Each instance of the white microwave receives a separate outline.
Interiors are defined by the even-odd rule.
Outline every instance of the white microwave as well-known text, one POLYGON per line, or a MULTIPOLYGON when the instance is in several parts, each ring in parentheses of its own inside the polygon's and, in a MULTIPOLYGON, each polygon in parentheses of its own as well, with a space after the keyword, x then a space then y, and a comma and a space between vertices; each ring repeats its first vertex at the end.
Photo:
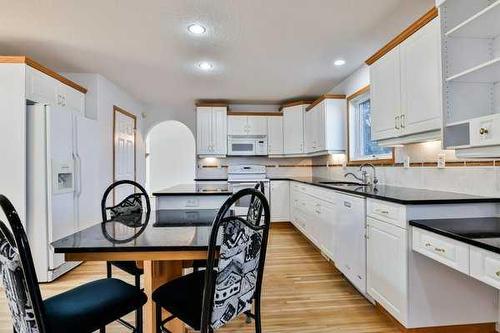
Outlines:
POLYGON ((267 136, 228 136, 228 155, 233 156, 263 156, 268 155, 268 147, 267 136))

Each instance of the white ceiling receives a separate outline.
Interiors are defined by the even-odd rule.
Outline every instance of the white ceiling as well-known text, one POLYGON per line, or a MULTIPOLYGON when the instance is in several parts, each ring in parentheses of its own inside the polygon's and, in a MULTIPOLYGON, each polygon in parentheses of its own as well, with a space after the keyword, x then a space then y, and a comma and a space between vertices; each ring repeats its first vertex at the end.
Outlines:
POLYGON ((326 92, 362 64, 365 59, 433 5, 434 0, 139 0, 0 0, 0 50, 3 55, 27 55, 59 72, 90 72, 99 73, 118 84, 142 102, 152 119, 164 119, 192 111, 195 99, 223 99, 276 101, 298 96, 318 95, 326 92), (191 22, 200 22, 208 28, 207 34, 202 37, 192 37, 185 30, 191 22), (194 65, 203 60, 215 62, 216 69, 209 73, 201 73, 194 65), (331 64, 337 58, 344 58, 348 63, 339 69, 331 64))

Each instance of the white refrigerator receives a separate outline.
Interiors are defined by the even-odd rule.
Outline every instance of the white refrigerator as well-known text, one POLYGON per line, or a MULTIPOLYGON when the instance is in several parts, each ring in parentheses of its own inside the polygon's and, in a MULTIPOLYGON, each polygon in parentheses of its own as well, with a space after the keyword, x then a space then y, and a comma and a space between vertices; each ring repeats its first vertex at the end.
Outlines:
POLYGON ((27 106, 27 216, 26 227, 38 278, 40 282, 50 282, 78 265, 78 262, 65 262, 64 255, 54 253, 50 243, 67 236, 80 230, 82 224, 80 220, 82 206, 82 175, 87 172, 82 172, 85 165, 80 154, 81 146, 85 143, 81 136, 85 134, 80 132, 88 119, 73 111, 56 106, 39 104, 27 106))

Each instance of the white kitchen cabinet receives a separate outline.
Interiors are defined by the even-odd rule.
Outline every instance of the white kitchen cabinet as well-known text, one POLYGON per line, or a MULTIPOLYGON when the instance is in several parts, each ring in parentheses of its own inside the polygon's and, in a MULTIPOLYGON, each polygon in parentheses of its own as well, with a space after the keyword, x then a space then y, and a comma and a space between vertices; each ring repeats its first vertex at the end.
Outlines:
POLYGON ((400 52, 401 64, 401 84, 403 119, 401 122, 403 135, 407 135, 440 129, 442 125, 441 118, 441 65, 440 36, 439 19, 434 19, 401 44, 400 52))
POLYGON ((268 128, 267 132, 268 144, 268 155, 284 155, 283 126, 283 116, 269 116, 267 122, 268 128))
POLYGON ((367 218, 367 292, 371 296, 378 302, 392 315, 401 322, 407 322, 407 310, 408 290, 407 286, 408 272, 407 249, 407 231, 397 226, 371 218, 367 218))
POLYGON ((370 66, 370 90, 371 108, 372 130, 372 140, 380 140, 392 138, 399 136, 401 125, 401 96, 400 73, 400 48, 396 47, 370 66))
POLYGON ((289 181, 271 181, 270 187, 271 217, 271 222, 282 221, 290 221, 290 190, 289 181))
POLYGON ((305 117, 305 147, 307 153, 327 152, 332 153, 340 153, 345 151, 345 128, 346 102, 344 97, 328 98, 323 97, 323 100, 311 108, 306 110, 305 117))
POLYGON ((62 83, 58 83, 56 90, 56 99, 57 105, 65 109, 73 111, 78 113, 83 116, 85 115, 85 95, 79 91, 76 90, 62 83))
POLYGON ((372 139, 379 141, 401 138, 398 140, 391 140, 391 144, 416 142, 432 138, 438 138, 441 125, 441 78, 440 29, 439 20, 436 18, 415 33, 375 62, 370 65, 370 84, 372 128, 372 139))
POLYGON ((246 135, 263 136, 267 135, 267 116, 252 116, 232 115, 228 115, 228 135, 246 135))
POLYGON ((217 107, 203 106, 201 107, 197 107, 197 151, 198 155, 226 156, 227 152, 227 107, 217 107))
POLYGON ((365 225, 366 200, 363 198, 337 193, 337 201, 336 206, 337 214, 337 218, 335 222, 335 236, 337 240, 335 250, 336 267, 346 276, 357 289, 363 293, 366 293, 366 256, 365 225))
POLYGON ((297 105, 283 108, 283 124, 284 146, 284 154, 305 154, 304 143, 304 117, 305 109, 306 105, 297 105))
POLYGON ((336 241, 335 229, 337 218, 337 212, 335 203, 331 203, 319 200, 314 207, 317 215, 319 228, 319 241, 321 250, 332 260, 335 261, 335 247, 336 241))

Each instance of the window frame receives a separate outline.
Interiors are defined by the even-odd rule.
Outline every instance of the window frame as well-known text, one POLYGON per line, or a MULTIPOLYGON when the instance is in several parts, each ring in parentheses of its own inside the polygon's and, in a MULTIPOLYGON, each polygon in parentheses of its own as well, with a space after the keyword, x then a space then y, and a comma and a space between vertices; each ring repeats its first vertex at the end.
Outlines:
POLYGON ((351 136, 352 132, 352 122, 351 120, 355 110, 355 102, 357 101, 365 95, 369 94, 370 89, 370 85, 367 85, 351 95, 347 97, 347 137, 347 165, 359 165, 365 163, 370 163, 375 165, 390 164, 394 164, 395 157, 394 154, 394 148, 391 149, 390 158, 383 157, 379 158, 372 158, 356 159, 351 156, 351 144, 355 138, 351 136))

